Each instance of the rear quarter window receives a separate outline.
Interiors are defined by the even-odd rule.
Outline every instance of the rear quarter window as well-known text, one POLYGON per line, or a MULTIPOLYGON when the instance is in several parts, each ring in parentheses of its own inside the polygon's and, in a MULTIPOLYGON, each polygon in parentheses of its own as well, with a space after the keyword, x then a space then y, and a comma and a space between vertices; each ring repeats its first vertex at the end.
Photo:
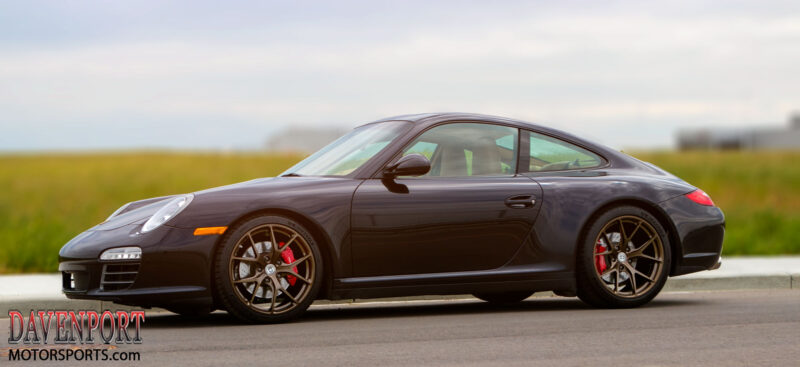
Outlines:
POLYGON ((548 136, 529 131, 530 157, 528 172, 557 171, 575 169, 584 169, 598 167, 602 165, 604 161, 597 155, 587 150, 562 140, 548 136))

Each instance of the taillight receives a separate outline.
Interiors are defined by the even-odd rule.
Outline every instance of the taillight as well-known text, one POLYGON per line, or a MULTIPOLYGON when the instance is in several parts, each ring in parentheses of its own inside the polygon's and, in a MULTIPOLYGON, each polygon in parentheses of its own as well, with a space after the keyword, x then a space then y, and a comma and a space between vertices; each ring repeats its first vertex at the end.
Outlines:
POLYGON ((715 206, 710 196, 703 191, 698 189, 686 195, 685 196, 693 201, 698 204, 702 205, 711 206, 715 206))

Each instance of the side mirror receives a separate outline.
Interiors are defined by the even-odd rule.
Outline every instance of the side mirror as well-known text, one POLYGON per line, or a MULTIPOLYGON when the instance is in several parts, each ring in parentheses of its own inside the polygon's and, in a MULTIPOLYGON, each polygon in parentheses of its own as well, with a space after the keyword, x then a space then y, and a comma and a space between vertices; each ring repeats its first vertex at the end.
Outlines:
POLYGON ((431 162, 423 155, 414 153, 405 156, 401 158, 393 165, 385 169, 383 173, 385 177, 410 176, 418 176, 423 175, 429 172, 431 167, 431 162))

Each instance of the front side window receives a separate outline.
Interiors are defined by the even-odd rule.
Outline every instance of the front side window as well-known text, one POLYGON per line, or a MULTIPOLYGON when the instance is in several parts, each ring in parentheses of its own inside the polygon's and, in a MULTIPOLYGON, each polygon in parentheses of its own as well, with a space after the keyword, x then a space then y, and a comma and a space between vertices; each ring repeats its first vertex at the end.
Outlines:
POLYGON ((597 167, 602 165, 603 161, 599 156, 587 150, 555 138, 533 132, 526 132, 529 134, 530 148, 530 157, 529 172, 548 171, 554 171, 574 169, 581 169, 597 167))
POLYGON ((404 156, 409 154, 416 153, 426 156, 431 162, 431 171, 422 177, 456 177, 513 175, 516 171, 516 160, 518 152, 518 129, 504 126, 476 123, 453 123, 435 127, 427 131, 410 144, 403 152, 404 156))
POLYGON ((345 176, 360 167, 383 149, 403 132, 411 127, 411 123, 403 121, 389 121, 358 127, 305 159, 286 171, 281 175, 292 174, 304 176, 345 176))

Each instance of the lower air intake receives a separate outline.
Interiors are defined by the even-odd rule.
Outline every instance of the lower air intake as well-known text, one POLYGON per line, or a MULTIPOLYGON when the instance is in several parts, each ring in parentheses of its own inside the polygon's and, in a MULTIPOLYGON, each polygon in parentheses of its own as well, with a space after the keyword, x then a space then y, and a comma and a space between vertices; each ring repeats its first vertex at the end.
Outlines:
POLYGON ((122 264, 104 264, 100 285, 101 291, 115 291, 127 289, 131 287, 135 280, 139 270, 139 263, 126 263, 122 264))

